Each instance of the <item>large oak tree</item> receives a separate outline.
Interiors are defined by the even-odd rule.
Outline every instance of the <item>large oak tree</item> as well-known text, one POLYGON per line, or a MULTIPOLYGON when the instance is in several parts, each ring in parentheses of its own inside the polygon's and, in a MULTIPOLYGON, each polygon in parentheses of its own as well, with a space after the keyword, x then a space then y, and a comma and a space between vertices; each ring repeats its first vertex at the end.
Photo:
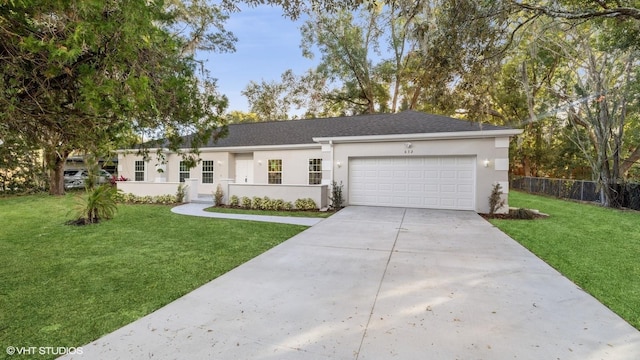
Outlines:
POLYGON ((0 132, 43 148, 45 161, 50 171, 50 194, 63 194, 63 167, 68 156, 73 150, 107 148, 122 144, 123 140, 145 132, 169 139, 170 147, 177 148, 180 136, 186 132, 194 133, 192 144, 195 148, 219 128, 221 111, 226 107, 226 99, 215 92, 214 83, 205 76, 197 77, 197 64, 191 54, 195 43, 200 42, 209 49, 228 49, 234 37, 220 28, 225 16, 219 11, 205 10, 201 13, 186 13, 183 8, 163 1, 125 0, 98 1, 94 0, 67 0, 51 1, 18 0, 0 2, 0 115, 2 122, 0 132), (208 32, 206 24, 193 20, 205 16, 220 31, 208 32), (174 32, 176 28, 194 30, 186 35, 174 32))

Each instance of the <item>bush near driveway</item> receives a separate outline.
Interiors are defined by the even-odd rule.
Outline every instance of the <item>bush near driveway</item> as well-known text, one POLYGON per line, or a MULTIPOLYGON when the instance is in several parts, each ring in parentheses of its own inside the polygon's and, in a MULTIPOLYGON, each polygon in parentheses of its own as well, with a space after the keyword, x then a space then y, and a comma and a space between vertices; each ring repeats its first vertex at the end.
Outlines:
POLYGON ((38 196, 0 197, 0 328, 0 348, 4 350, 8 346, 34 346, 77 347, 96 339, 161 307, 304 230, 304 226, 263 223, 181 216, 170 212, 170 207, 154 205, 120 205, 114 219, 86 227, 74 227, 63 224, 74 215, 75 197, 70 195, 63 197, 38 196))
POLYGON ((509 206, 537 209, 544 213, 549 214, 550 218, 534 220, 489 220, 496 226, 527 248, 611 309, 635 327, 640 329, 640 260, 640 212, 629 210, 618 210, 592 205, 511 191, 509 197, 509 206))

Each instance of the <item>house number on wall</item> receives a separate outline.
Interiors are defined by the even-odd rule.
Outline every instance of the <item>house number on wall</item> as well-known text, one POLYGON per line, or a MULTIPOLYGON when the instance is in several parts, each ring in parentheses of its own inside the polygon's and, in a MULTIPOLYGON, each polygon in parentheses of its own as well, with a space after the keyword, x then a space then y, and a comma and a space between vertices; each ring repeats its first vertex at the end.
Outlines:
POLYGON ((413 144, 410 142, 406 142, 408 143, 404 143, 404 148, 405 146, 404 153, 405 154, 413 154, 413 144))

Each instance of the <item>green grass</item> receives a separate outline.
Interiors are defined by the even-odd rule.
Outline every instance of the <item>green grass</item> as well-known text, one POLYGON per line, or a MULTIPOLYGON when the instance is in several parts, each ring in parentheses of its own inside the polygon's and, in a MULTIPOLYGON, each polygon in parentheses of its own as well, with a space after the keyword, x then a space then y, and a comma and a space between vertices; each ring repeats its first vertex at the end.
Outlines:
POLYGON ((240 214, 261 215, 272 216, 295 217, 327 218, 335 213, 334 212, 306 211, 275 211, 257 210, 245 209, 231 208, 215 207, 211 207, 204 210, 211 212, 225 213, 240 214))
POLYGON ((169 207, 150 205, 120 205, 115 219, 94 225, 79 227, 63 225, 65 221, 74 217, 75 196, 55 197, 33 196, 0 198, 0 335, 0 347, 3 357, 6 346, 80 346, 135 320, 159 308, 254 257, 305 229, 301 226, 191 217, 172 214, 169 207))
POLYGON ((640 212, 609 209, 595 205, 578 203, 511 191, 509 195, 509 206, 532 208, 551 215, 546 219, 539 219, 534 221, 520 220, 491 220, 491 222, 592 295, 626 320, 640 330, 640 212))

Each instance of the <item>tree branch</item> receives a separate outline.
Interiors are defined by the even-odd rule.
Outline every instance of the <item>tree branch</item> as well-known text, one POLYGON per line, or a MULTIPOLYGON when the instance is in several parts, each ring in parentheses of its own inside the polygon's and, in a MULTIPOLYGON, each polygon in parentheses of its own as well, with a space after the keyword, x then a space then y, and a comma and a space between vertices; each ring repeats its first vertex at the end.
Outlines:
POLYGON ((626 174, 635 163, 640 160, 640 145, 638 145, 630 155, 625 159, 623 161, 620 167, 620 173, 622 174, 626 174))
POLYGON ((577 11, 561 10, 555 10, 545 6, 540 6, 512 1, 514 5, 523 9, 534 12, 538 14, 543 14, 555 18, 561 18, 573 20, 586 19, 590 19, 599 17, 620 18, 631 18, 636 20, 640 20, 640 8, 625 7, 607 8, 602 1, 597 1, 603 9, 598 11, 594 10, 577 11))

